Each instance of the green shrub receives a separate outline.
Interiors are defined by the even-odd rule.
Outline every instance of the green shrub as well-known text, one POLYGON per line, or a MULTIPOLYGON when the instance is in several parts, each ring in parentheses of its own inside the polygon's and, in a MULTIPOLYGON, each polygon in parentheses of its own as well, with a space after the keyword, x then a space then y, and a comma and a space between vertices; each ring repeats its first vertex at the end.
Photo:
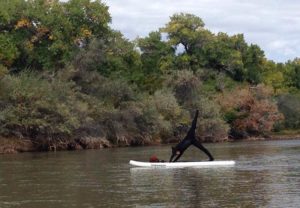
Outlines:
POLYGON ((62 82, 58 80, 51 82, 40 78, 34 74, 27 73, 23 73, 18 76, 6 76, 6 78, 2 80, 7 87, 7 93, 1 107, 2 108, 0 120, 1 128, 1 133, 11 134, 33 138, 47 137, 65 137, 71 135, 72 131, 80 126, 80 123, 84 120, 88 119, 84 112, 88 107, 84 101, 77 98, 77 94, 75 86, 71 83, 62 82))
POLYGON ((198 134, 201 138, 201 140, 206 141, 213 142, 226 140, 227 138, 227 133, 229 129, 228 125, 225 122, 222 118, 222 116, 220 112, 220 106, 218 106, 216 102, 208 99, 208 98, 203 97, 197 103, 196 102, 195 109, 199 109, 199 116, 198 121, 199 123, 198 134))
POLYGON ((286 94, 284 95, 280 95, 277 100, 278 100, 278 107, 281 113, 283 113, 285 118, 284 124, 286 128, 289 128, 296 129, 300 128, 300 95, 298 94, 286 94))
POLYGON ((200 91, 201 83, 201 81, 196 77, 192 71, 184 70, 182 71, 177 71, 167 78, 165 84, 166 87, 172 89, 177 100, 179 104, 188 108, 192 105, 194 101, 198 100, 200 91))
POLYGON ((176 120, 177 118, 181 113, 181 109, 177 102, 177 101, 173 93, 169 90, 159 90, 155 92, 153 98, 154 96, 155 105, 159 113, 167 120, 176 120))

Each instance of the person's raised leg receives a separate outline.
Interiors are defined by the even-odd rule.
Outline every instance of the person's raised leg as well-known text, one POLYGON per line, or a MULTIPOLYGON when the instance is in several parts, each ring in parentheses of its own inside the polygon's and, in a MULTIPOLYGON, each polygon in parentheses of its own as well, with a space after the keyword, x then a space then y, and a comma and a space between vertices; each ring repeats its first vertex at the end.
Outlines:
POLYGON ((192 122, 192 124, 187 134, 186 138, 193 139, 191 138, 195 137, 195 133, 197 122, 198 115, 199 111, 197 109, 194 117, 194 118, 192 122))

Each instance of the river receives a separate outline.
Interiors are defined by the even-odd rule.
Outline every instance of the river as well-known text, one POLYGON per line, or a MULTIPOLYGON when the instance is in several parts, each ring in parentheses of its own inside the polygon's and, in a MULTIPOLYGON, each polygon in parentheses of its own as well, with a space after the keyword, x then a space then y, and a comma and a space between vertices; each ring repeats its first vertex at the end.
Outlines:
MULTIPOLYGON (((235 167, 164 169, 151 169, 133 168, 128 163, 129 159, 142 160, 148 160, 151 155, 155 154, 161 159, 168 160, 170 152, 170 146, 159 146, 76 151, 71 151, 40 153, 27 153, 8 155, 0 155, 0 208, 53 208, 72 207, 76 208, 111 207, 248 207, 300 207, 300 140, 288 140, 284 141, 261 141, 205 144, 217 160, 236 160, 235 167)), ((184 153, 183 160, 206 160, 205 154, 192 147, 184 153)))

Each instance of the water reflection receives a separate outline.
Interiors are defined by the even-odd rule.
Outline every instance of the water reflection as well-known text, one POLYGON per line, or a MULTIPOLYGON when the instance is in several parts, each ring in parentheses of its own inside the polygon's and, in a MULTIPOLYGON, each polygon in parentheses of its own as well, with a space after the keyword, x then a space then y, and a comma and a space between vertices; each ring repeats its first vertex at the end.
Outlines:
MULTIPOLYGON (((251 142, 212 144, 206 145, 218 160, 236 160, 237 164, 233 167, 186 168, 166 169, 133 168, 127 163, 131 159, 147 161, 149 156, 155 153, 162 159, 169 158, 170 146, 135 148, 127 148, 87 151, 47 153, 30 153, 14 155, 0 155, 0 208, 16 207, 29 208, 42 207, 46 208, 55 207, 139 207, 297 207, 300 203, 300 140, 293 141, 251 142)), ((185 154, 183 160, 208 159, 199 150, 190 148, 185 154)))
POLYGON ((175 207, 235 207, 238 205, 242 207, 257 207, 258 205, 263 206, 269 203, 266 190, 261 184, 263 184, 265 179, 265 173, 258 173, 255 177, 248 171, 239 172, 234 168, 196 168, 174 169, 150 169, 132 168, 130 172, 132 186, 136 187, 136 195, 142 196, 144 197, 139 199, 140 204, 141 200, 146 205, 152 204, 153 205, 157 203, 155 196, 164 196, 164 198, 160 198, 160 205, 169 206, 170 200, 175 207), (146 194, 148 190, 152 190, 147 194, 146 194))

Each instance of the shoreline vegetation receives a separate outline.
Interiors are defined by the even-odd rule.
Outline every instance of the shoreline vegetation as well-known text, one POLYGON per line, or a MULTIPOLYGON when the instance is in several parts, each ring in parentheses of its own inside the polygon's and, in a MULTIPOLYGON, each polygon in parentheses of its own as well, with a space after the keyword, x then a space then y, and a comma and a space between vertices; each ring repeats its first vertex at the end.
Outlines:
POLYGON ((179 13, 172 15, 165 26, 133 40, 126 39, 121 32, 110 28, 111 18, 108 8, 102 1, 80 0, 71 0, 62 2, 57 0, 14 0, 12 1, 0 1, 0 153, 10 153, 32 151, 50 151, 105 148, 123 146, 136 146, 173 143, 184 137, 188 129, 195 110, 199 109, 199 115, 196 134, 201 142, 215 142, 272 139, 286 139, 299 138, 300 120, 300 59, 296 58, 285 63, 277 63, 266 58, 264 52, 258 45, 246 43, 243 34, 229 35, 223 32, 213 33, 206 26, 201 18, 193 14, 179 13))
MULTIPOLYGON (((126 147, 135 146, 138 145, 127 144, 123 144, 115 145, 105 139, 93 138, 88 138, 84 141, 75 141, 63 140, 57 141, 57 143, 50 146, 47 145, 43 146, 37 144, 33 141, 29 139, 11 138, 6 138, 0 137, 0 154, 11 154, 27 152, 61 151, 72 150, 70 151, 79 150, 96 149, 126 147)), ((273 135, 262 137, 250 137, 243 139, 238 140, 230 139, 225 140, 220 142, 227 142, 258 141, 283 140, 300 140, 300 133, 295 134, 283 134, 273 135)), ((142 145, 137 146, 153 146, 167 144, 174 144, 172 143, 162 143, 158 141, 154 142, 150 142, 142 145)))

